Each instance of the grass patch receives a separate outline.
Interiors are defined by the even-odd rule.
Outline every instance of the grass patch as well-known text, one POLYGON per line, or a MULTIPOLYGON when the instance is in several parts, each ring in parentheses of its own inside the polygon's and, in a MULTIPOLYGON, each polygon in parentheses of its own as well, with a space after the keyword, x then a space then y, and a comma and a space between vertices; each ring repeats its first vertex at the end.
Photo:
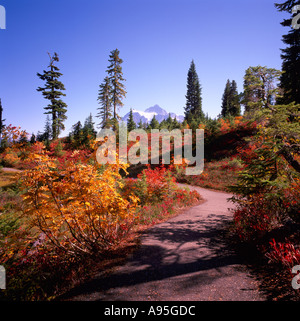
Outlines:
POLYGON ((238 179, 238 173, 243 167, 242 162, 237 158, 228 158, 216 161, 205 162, 204 166, 204 170, 202 174, 198 175, 190 175, 188 176, 184 174, 184 171, 179 171, 175 173, 176 180, 181 183, 186 183, 188 184, 211 189, 225 191, 229 192, 229 187, 236 184, 238 179))
POLYGON ((18 178, 18 173, 14 172, 6 172, 2 170, 0 170, 0 188, 3 187, 8 187, 16 182, 18 178))

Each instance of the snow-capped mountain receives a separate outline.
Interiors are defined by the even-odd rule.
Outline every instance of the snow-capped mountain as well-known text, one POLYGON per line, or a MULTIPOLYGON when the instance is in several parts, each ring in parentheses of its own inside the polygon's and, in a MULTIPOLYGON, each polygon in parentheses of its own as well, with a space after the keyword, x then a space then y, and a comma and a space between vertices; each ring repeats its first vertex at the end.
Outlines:
MULTIPOLYGON (((154 106, 148 108, 144 111, 140 111, 135 109, 132 109, 133 114, 133 118, 136 124, 140 123, 140 119, 143 123, 150 123, 155 114, 155 118, 160 122, 167 119, 169 117, 169 113, 158 105, 154 105, 154 106)), ((175 114, 176 113, 170 113, 170 114, 173 119, 176 117, 177 121, 181 122, 184 120, 184 116, 175 114)), ((127 121, 129 117, 129 113, 128 113, 121 119, 126 122, 128 122, 127 121)))

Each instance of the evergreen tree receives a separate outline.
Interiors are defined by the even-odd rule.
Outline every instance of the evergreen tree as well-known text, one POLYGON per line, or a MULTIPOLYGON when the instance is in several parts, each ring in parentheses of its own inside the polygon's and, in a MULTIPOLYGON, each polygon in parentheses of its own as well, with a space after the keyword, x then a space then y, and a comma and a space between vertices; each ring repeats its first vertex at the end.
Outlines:
POLYGON ((184 120, 181 124, 181 129, 185 129, 189 128, 189 126, 186 119, 184 119, 184 120))
POLYGON ((46 142, 46 146, 48 146, 50 142, 52 136, 52 132, 50 119, 49 115, 47 115, 46 120, 45 126, 44 129, 44 133, 42 135, 42 141, 45 141, 46 142))
POLYGON ((30 139, 30 143, 31 145, 35 144, 37 140, 35 135, 33 132, 30 139))
POLYGON ((165 119, 163 119, 160 123, 160 124, 159 128, 162 129, 168 129, 168 125, 165 119))
POLYGON ((226 117, 228 115, 229 111, 229 99, 231 87, 231 83, 229 79, 228 79, 225 87, 222 99, 221 114, 222 117, 226 117))
POLYGON ((175 116, 172 123, 172 128, 170 129, 180 129, 180 124, 177 120, 175 116))
POLYGON ((109 79, 111 87, 111 96, 113 109, 113 113, 114 127, 116 126, 116 121, 120 118, 118 114, 117 113, 117 108, 119 108, 123 106, 123 102, 122 101, 124 97, 125 99, 126 94, 125 87, 123 83, 125 80, 123 77, 122 69, 121 65, 123 61, 119 56, 119 51, 120 50, 116 49, 112 51, 111 50, 110 58, 109 60, 110 64, 108 67, 107 72, 109 76, 109 79))
POLYGON ((38 130, 36 137, 36 141, 41 142, 43 142, 44 138, 43 140, 43 133, 42 133, 39 131, 38 130))
POLYGON ((259 66, 255 67, 249 67, 246 71, 244 78, 244 90, 242 103, 244 104, 246 112, 252 112, 258 110, 262 108, 268 108, 276 103, 275 101, 279 93, 279 88, 277 85, 281 72, 275 69, 259 66))
POLYGON ((239 95, 237 89, 237 85, 234 79, 231 83, 229 79, 227 81, 222 99, 222 105, 221 116, 224 117, 231 115, 232 116, 239 116, 241 111, 240 108, 240 100, 239 95))
MULTIPOLYGON (((283 59, 282 66, 282 70, 283 72, 280 78, 280 86, 283 91, 282 93, 282 97, 278 99, 278 103, 283 104, 288 104, 294 102, 297 104, 300 104, 300 29, 294 29, 292 26, 292 20, 296 15, 298 13, 294 13, 290 19, 285 19, 281 24, 286 27, 291 28, 287 35, 283 35, 282 41, 288 46, 284 49, 281 49, 282 53, 281 58, 283 59)), ((300 4, 300 0, 288 0, 281 4, 276 3, 275 5, 279 11, 285 11, 291 13, 293 7, 300 4)))
POLYGON ((59 98, 66 95, 61 91, 65 89, 64 84, 57 79, 63 75, 59 71, 59 67, 55 66, 55 62, 59 62, 59 58, 56 52, 52 57, 48 52, 50 59, 49 70, 44 70, 43 74, 37 73, 37 76, 42 80, 46 82, 45 87, 38 87, 37 91, 41 91, 44 98, 50 101, 50 104, 44 108, 47 112, 44 113, 52 115, 52 138, 57 139, 61 131, 65 129, 63 123, 67 118, 66 114, 67 110, 67 105, 59 98))
POLYGON ((76 149, 80 147, 82 147, 81 146, 83 142, 83 130, 82 125, 80 121, 77 122, 77 123, 72 126, 72 140, 71 138, 72 143, 72 147, 76 149))
POLYGON ((90 112, 90 114, 86 119, 84 123, 84 125, 82 129, 82 143, 87 147, 91 146, 90 145, 90 141, 95 139, 97 134, 94 128, 94 124, 92 115, 90 112))
POLYGON ((234 79, 231 83, 229 94, 229 108, 228 113, 232 116, 239 116, 241 112, 240 101, 240 97, 237 88, 237 84, 235 80, 234 79))
POLYGON ((204 114, 202 110, 202 101, 201 92, 202 90, 200 85, 198 76, 196 70, 195 64, 193 60, 192 61, 188 72, 187 81, 187 90, 186 99, 185 114, 185 118, 188 122, 189 123, 191 122, 193 117, 196 121, 200 121, 204 119, 204 114))
POLYGON ((95 138, 96 136, 96 132, 94 128, 94 124, 92 115, 90 112, 90 114, 85 120, 83 128, 84 136, 91 136, 91 138, 95 138))
POLYGON ((98 108, 99 111, 96 117, 100 118, 101 120, 100 125, 99 123, 99 128, 109 128, 111 124, 112 110, 111 88, 109 77, 107 77, 109 76, 105 77, 104 82, 98 87, 100 87, 99 91, 98 100, 101 107, 98 108))
POLYGON ((145 126, 144 125, 141 119, 140 120, 138 124, 138 129, 144 129, 145 126))
POLYGON ((156 118, 155 115, 154 115, 148 127, 148 129, 159 129, 160 124, 159 123, 156 118))
POLYGON ((132 131, 132 130, 136 129, 136 123, 134 122, 132 109, 130 109, 129 117, 127 123, 128 132, 132 131))
POLYGON ((173 120, 170 113, 169 112, 168 118, 166 120, 167 129, 171 131, 173 128, 173 120))

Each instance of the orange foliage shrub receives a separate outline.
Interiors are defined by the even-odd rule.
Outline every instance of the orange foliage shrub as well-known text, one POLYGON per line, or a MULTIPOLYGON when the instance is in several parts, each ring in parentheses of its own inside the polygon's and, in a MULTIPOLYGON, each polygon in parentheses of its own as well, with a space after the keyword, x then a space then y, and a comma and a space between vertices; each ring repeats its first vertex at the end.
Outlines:
POLYGON ((119 172, 120 168, 126 169, 124 165, 111 165, 104 168, 100 175, 98 165, 77 164, 73 161, 69 161, 63 169, 58 168, 53 160, 46 155, 35 155, 36 168, 25 171, 22 181, 26 190, 24 197, 25 214, 30 217, 31 224, 38 227, 46 236, 46 240, 49 241, 57 247, 72 255, 93 254, 109 247, 118 241, 129 229, 134 220, 134 215, 138 200, 135 196, 131 195, 126 199, 122 198, 120 192, 122 186, 119 172))

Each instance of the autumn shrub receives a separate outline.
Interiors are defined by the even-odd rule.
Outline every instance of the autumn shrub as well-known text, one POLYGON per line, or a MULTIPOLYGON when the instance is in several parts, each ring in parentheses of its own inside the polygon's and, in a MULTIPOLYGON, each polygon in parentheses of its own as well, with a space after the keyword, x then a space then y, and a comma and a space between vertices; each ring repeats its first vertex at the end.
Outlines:
POLYGON ((142 205, 144 204, 155 203, 162 201, 166 196, 172 194, 172 190, 173 191, 177 189, 175 179, 171 174, 171 172, 167 170, 164 166, 157 167, 153 169, 148 165, 147 169, 143 170, 141 174, 138 175, 138 179, 136 182, 136 193, 140 200, 142 205))
POLYGON ((71 255, 94 254, 114 244, 127 232, 134 219, 134 214, 137 203, 137 197, 129 195, 130 201, 122 198, 118 189, 122 188, 121 177, 118 171, 125 165, 108 165, 100 176, 96 165, 80 164, 71 161, 62 169, 57 168, 53 160, 44 154, 36 157, 36 167, 24 173, 23 182, 26 191, 24 195, 25 214, 30 217, 31 223, 47 236, 47 241, 71 255))
POLYGON ((191 191, 187 189, 178 188, 169 194, 165 195, 164 199, 157 203, 149 203, 142 206, 138 209, 138 219, 139 225, 152 225, 159 222, 166 220, 180 209, 197 204, 202 197, 195 191, 191 191))
POLYGON ((298 248, 293 244, 289 241, 287 240, 284 242, 278 242, 274 239, 272 239, 270 243, 271 250, 270 251, 266 253, 266 257, 269 259, 269 263, 273 263, 282 265, 282 266, 290 271, 291 269, 294 265, 298 265, 300 262, 300 249, 298 248))
POLYGON ((298 223, 300 223, 300 178, 297 179, 295 178, 291 185, 283 191, 283 196, 284 194, 283 201, 283 206, 284 206, 286 210, 286 214, 293 220, 298 223))
POLYGON ((177 209, 196 204, 202 197, 195 191, 191 191, 178 187, 170 170, 163 166, 156 167, 152 170, 149 165, 138 177, 138 179, 126 179, 122 192, 125 197, 131 190, 140 199, 140 206, 137 211, 138 215, 138 219, 137 221, 139 225, 150 225, 165 219, 176 212, 177 209))
POLYGON ((199 175, 186 175, 179 171, 173 171, 173 174, 177 181, 183 183, 187 183, 192 185, 199 186, 205 188, 209 188, 217 190, 228 191, 229 186, 236 184, 238 176, 238 172, 244 167, 243 163, 239 159, 235 160, 233 157, 216 161, 204 162, 204 171, 199 175))
MULTIPOLYGON (((269 232, 275 227, 279 225, 282 220, 282 215, 281 208, 275 197, 271 200, 272 199, 266 200, 265 195, 252 195, 246 199, 240 198, 237 206, 234 211, 234 229, 236 233, 242 241, 249 242, 255 242, 260 239, 269 232)), ((235 202, 238 201, 236 197, 235 202)))
POLYGON ((0 194, 0 263, 6 267, 8 282, 5 298, 23 300, 40 300, 59 293, 61 287, 72 284, 74 276, 86 267, 86 261, 96 259, 102 253, 106 253, 119 244, 134 226, 152 224, 167 218, 179 208, 195 204, 201 197, 196 193, 178 188, 170 172, 165 167, 147 168, 137 180, 123 179, 120 174, 121 171, 126 172, 127 166, 119 164, 111 165, 99 165, 95 162, 90 162, 85 151, 67 152, 56 158, 50 156, 41 142, 30 146, 31 153, 28 160, 33 167, 22 172, 20 178, 22 190, 13 196, 9 191, 0 194))

